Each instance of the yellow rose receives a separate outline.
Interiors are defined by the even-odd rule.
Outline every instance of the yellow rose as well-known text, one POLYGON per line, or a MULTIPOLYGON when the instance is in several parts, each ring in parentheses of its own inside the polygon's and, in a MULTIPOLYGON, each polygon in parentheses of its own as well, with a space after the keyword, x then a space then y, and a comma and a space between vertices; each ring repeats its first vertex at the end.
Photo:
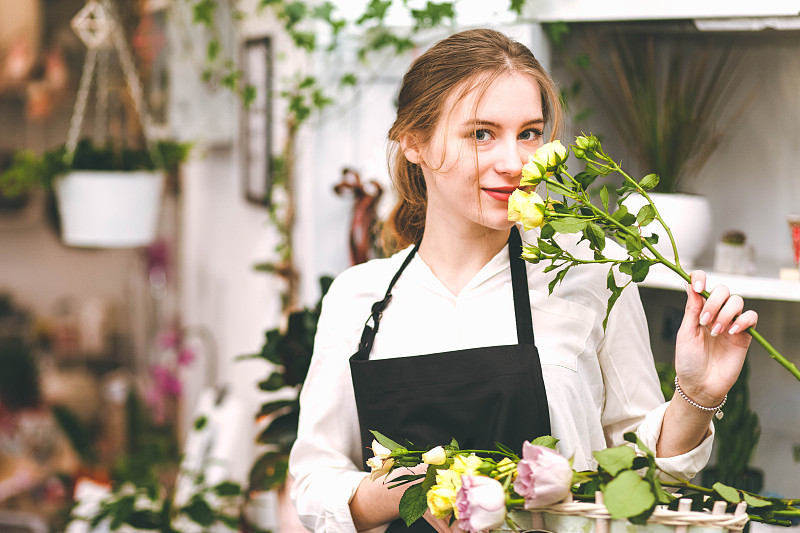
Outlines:
POLYGON ((521 185, 526 186, 537 186, 543 178, 547 175, 545 166, 535 160, 533 156, 531 155, 527 164, 523 165, 521 172, 522 176, 521 185))
POLYGON ((437 484, 432 487, 427 493, 426 497, 428 506, 433 516, 440 519, 445 519, 453 512, 453 508, 456 498, 457 490, 449 486, 441 486, 437 484))
POLYGON ((511 195, 508 202, 508 216, 509 220, 517 222, 522 222, 525 230, 542 226, 544 219, 544 203, 541 197, 535 192, 526 192, 520 189, 516 189, 511 195))
POLYGON ((442 446, 437 446, 427 452, 422 454, 422 460, 425 464, 434 465, 439 465, 444 464, 447 459, 447 455, 446 452, 442 446))
POLYGON ((450 487, 457 491, 461 486, 461 472, 456 471, 453 469, 438 469, 436 476, 436 486, 450 487))
MULTIPOLYGON (((476 473, 477 469, 483 464, 483 460, 479 457, 473 454, 467 456, 459 455, 454 458, 454 462, 451 468, 452 471, 462 474, 472 475, 476 473)), ((459 484, 460 482, 460 476, 459 478, 459 484)))
POLYGON ((533 159, 541 164, 545 169, 548 174, 552 174, 556 170, 558 166, 566 160, 567 150, 560 141, 556 140, 545 144, 535 151, 533 159))

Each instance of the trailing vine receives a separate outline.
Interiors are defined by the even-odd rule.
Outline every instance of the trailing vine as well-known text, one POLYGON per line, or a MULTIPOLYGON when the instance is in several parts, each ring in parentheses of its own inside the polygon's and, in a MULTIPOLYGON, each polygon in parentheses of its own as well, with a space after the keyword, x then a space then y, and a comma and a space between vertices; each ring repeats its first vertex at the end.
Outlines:
MULTIPOLYGON (((410 7, 408 0, 369 0, 360 16, 351 23, 338 15, 335 4, 327 0, 317 3, 294 0, 259 0, 257 7, 258 12, 269 10, 279 22, 295 47, 308 54, 319 52, 333 53, 340 49, 342 35, 349 31, 362 36, 354 52, 359 64, 366 65, 377 53, 388 53, 398 56, 414 48, 421 31, 456 25, 456 1, 439 2, 428 0, 422 8, 410 7), (413 22, 410 28, 399 30, 387 24, 388 13, 394 6, 404 9, 413 22), (328 42, 322 44, 319 34, 320 24, 330 32, 328 42)), ((270 220, 279 233, 275 261, 257 265, 258 270, 273 273, 285 280, 286 288, 282 298, 284 313, 298 308, 299 276, 293 260, 292 245, 292 231, 295 215, 294 168, 296 137, 303 124, 336 101, 329 84, 324 84, 316 77, 298 71, 278 93, 285 103, 287 112, 283 126, 286 141, 279 155, 273 158, 273 187, 282 190, 281 202, 273 201, 268 208, 270 220)), ((254 88, 243 83, 243 74, 232 58, 225 56, 216 20, 222 3, 229 4, 233 21, 241 21, 247 15, 240 9, 239 0, 182 0, 191 4, 194 23, 207 29, 210 36, 207 46, 202 76, 205 82, 219 85, 237 94, 246 108, 256 97, 254 88)), ((357 85, 359 80, 356 72, 343 72, 332 86, 334 90, 357 85)), ((509 0, 509 10, 520 16, 525 0, 509 0)))

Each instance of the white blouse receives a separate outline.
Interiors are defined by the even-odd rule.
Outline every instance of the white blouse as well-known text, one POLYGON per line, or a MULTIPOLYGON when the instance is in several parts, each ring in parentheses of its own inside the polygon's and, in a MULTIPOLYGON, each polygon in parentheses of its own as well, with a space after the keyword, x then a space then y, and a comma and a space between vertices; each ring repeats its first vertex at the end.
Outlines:
MULTIPOLYGON (((535 339, 543 369, 553 436, 559 439, 558 448, 563 455, 574 458, 575 470, 594 469, 593 451, 624 443, 623 434, 633 430, 650 449, 654 451, 666 407, 653 363, 646 320, 635 285, 627 287, 617 301, 604 332, 602 324, 610 291, 606 287, 607 265, 583 265, 572 269, 549 296, 547 287, 554 274, 542 272, 546 264, 526 263, 535 339)), ((355 532, 348 504, 364 475, 360 434, 348 358, 355 353, 372 304, 383 297, 390 281, 410 251, 410 247, 389 258, 375 260, 348 269, 336 278, 323 302, 310 370, 300 397, 301 408, 298 437, 290 455, 290 473, 294 480, 291 493, 302 523, 313 532, 355 532)), ((371 355, 375 359, 424 354, 517 342, 509 260, 507 246, 479 271, 457 296, 449 292, 417 254, 395 284, 392 300, 383 315, 371 355)), ((657 460, 661 469, 688 479, 694 476, 708 461, 713 439, 713 424, 709 436, 695 449, 683 455, 657 460)), ((560 235, 560 244, 576 255, 592 258, 587 246, 577 246, 575 235, 560 235)), ((536 233, 523 234, 523 241, 536 242, 536 233)))

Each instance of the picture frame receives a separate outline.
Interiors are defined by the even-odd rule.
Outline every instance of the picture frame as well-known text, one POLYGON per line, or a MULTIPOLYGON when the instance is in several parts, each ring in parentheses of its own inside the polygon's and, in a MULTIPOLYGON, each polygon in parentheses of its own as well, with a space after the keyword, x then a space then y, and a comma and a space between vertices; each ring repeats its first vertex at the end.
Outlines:
POLYGON ((243 112, 241 137, 244 198, 249 202, 266 208, 271 202, 272 177, 271 173, 272 163, 272 112, 271 108, 272 62, 272 42, 269 36, 246 39, 243 44, 242 58, 244 83, 255 88, 255 99, 243 112))

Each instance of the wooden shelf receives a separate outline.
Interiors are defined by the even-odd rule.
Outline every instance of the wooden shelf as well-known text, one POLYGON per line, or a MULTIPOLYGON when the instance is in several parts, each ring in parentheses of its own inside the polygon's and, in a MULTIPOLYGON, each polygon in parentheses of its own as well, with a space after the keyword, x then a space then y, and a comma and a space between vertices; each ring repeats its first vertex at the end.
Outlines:
MULTIPOLYGON (((716 273, 709 269, 704 269, 708 277, 708 287, 712 288, 717 285, 722 284, 727 285, 733 294, 737 294, 745 298, 751 298, 769 300, 792 301, 800 302, 800 281, 794 281, 782 280, 778 278, 778 267, 772 268, 763 268, 759 274, 751 276, 716 273)), ((673 272, 662 266, 653 268, 641 286, 646 287, 671 290, 684 291, 684 280, 673 272)))

